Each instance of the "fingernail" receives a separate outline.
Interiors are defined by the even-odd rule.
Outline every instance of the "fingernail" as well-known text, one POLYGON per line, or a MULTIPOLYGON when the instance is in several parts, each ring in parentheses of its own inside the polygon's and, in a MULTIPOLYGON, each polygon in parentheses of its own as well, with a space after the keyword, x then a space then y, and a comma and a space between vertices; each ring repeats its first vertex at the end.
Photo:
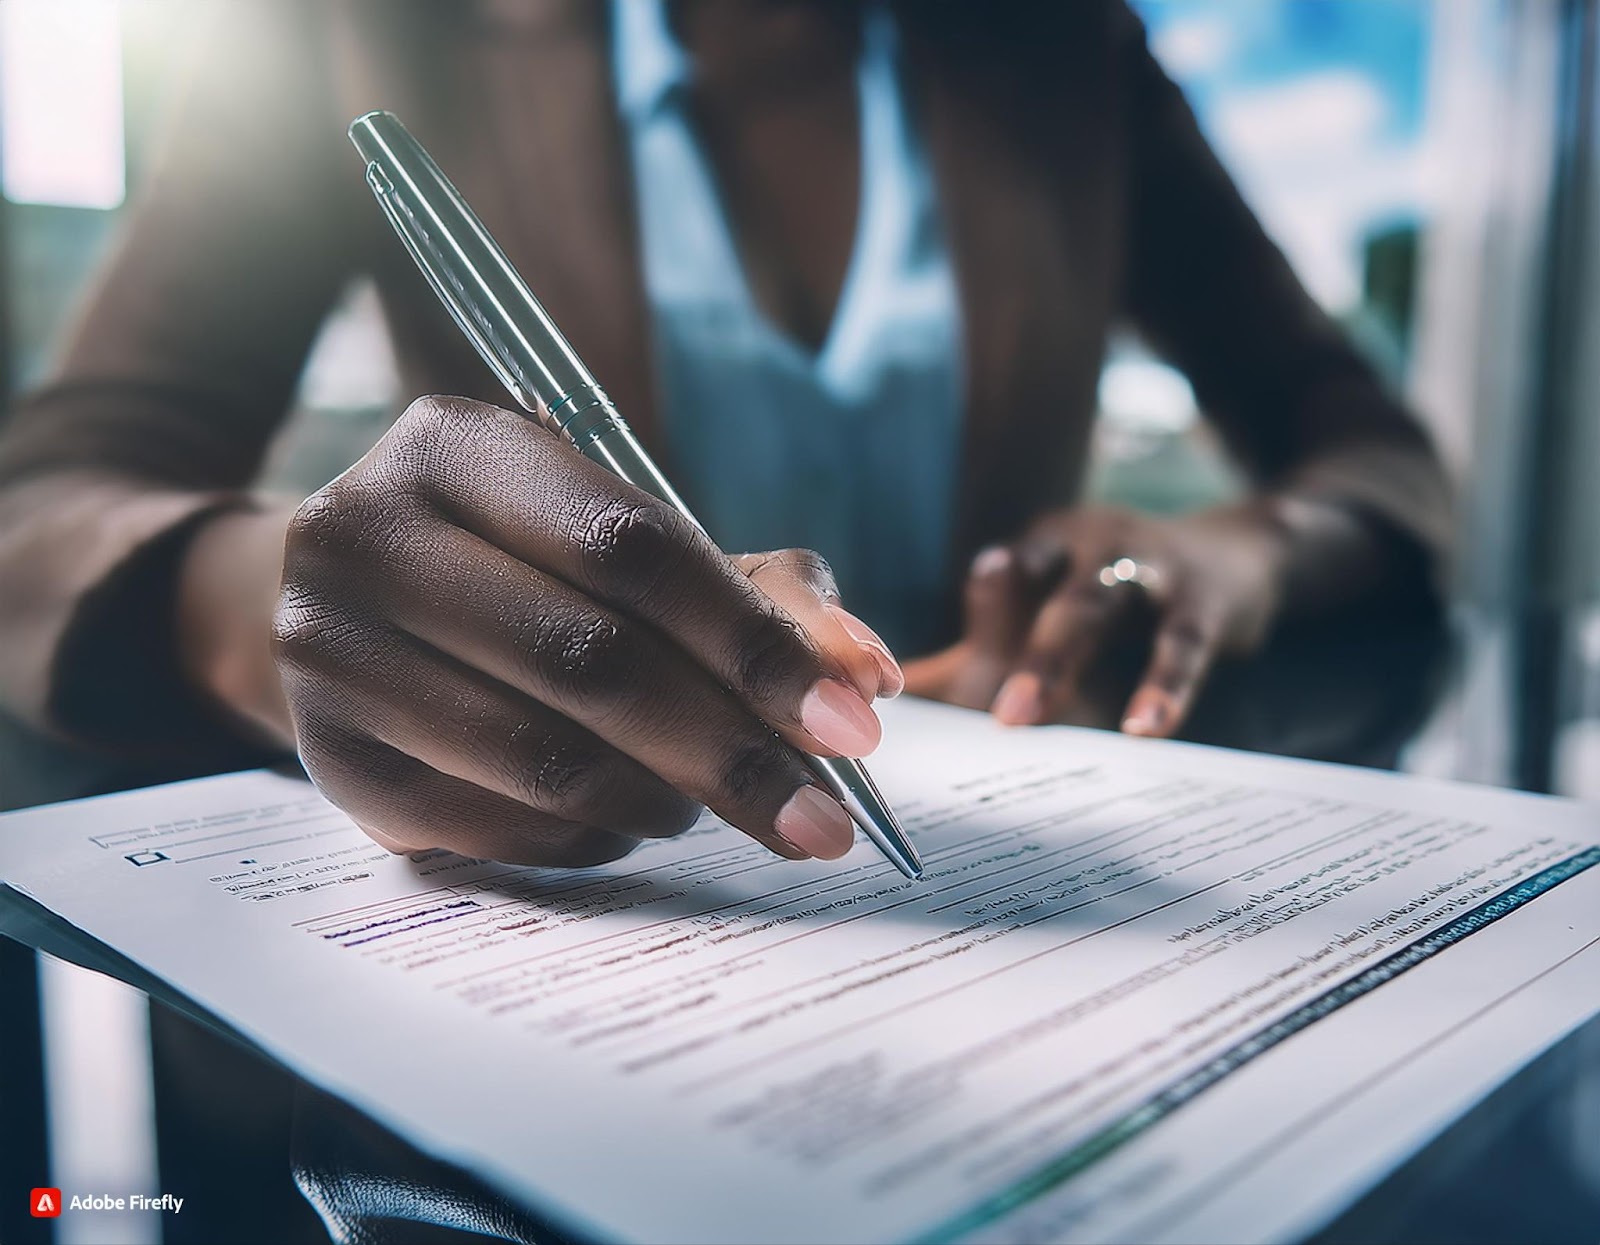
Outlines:
POLYGON ((775 828, 771 833, 754 835, 757 841, 782 858, 792 861, 801 861, 811 859, 810 853, 782 837, 775 828))
POLYGON ((971 574, 979 578, 997 574, 1008 568, 1012 559, 1012 554, 1009 549, 999 546, 992 546, 981 551, 977 554, 971 566, 971 574))
POLYGON ((886 650, 869 649, 877 662, 880 675, 880 683, 878 694, 880 698, 892 699, 898 696, 904 690, 906 683, 904 673, 898 662, 886 650))
POLYGON ((992 705, 991 712, 995 718, 1007 725, 1026 725, 1037 724, 1043 717, 1042 683, 1038 675, 1028 672, 1020 672, 1010 676, 1002 685, 992 705))
POLYGON ((826 679, 817 683, 806 695, 801 706, 801 725, 820 743, 842 756, 857 758, 871 754, 881 739, 881 724, 870 706, 852 689, 838 680, 826 679))
POLYGON ((1153 736, 1162 734, 1170 716, 1170 708, 1165 698, 1157 693, 1146 693, 1134 699, 1122 723, 1122 730, 1127 734, 1153 736))
POLYGON ((904 689, 905 681, 903 670, 881 637, 864 622, 841 606, 830 604, 828 608, 841 626, 876 662, 880 677, 878 695, 887 698, 894 698, 904 689))
POLYGON ((854 825, 841 805, 816 786, 804 785, 797 789, 775 818, 775 830, 784 839, 817 859, 832 860, 844 856, 854 843, 854 825))

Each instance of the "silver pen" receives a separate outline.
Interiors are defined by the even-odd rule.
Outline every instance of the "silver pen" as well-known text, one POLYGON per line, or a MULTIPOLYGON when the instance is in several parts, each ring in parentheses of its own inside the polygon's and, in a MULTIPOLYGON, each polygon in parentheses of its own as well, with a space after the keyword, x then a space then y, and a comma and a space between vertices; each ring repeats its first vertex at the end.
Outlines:
MULTIPOLYGON (((522 409, 619 477, 661 499, 699 526, 691 512, 645 451, 618 411, 477 217, 420 144, 391 113, 376 110, 353 121, 348 135, 366 164, 366 179, 389 221, 453 318, 522 409)), ((923 862, 859 760, 807 757, 809 764, 880 851, 909 879, 922 876, 923 862)))

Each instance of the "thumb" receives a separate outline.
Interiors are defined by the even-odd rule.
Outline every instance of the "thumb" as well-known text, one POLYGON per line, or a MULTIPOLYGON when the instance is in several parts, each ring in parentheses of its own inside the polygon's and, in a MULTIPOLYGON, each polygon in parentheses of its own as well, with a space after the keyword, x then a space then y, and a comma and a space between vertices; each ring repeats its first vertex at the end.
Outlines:
POLYGON ((802 627, 827 664, 848 681, 867 699, 896 696, 905 686, 904 674, 886 644, 868 625, 844 608, 827 561, 813 551, 792 549, 767 553, 740 555, 731 559, 766 594, 802 627))
POLYGON ((981 552, 972 563, 964 589, 964 630, 960 642, 939 652, 909 662, 905 676, 911 693, 974 709, 989 710, 1002 684, 1012 671, 1025 641, 1030 614, 1028 586, 1018 558, 1010 548, 995 546, 981 552))
POLYGON ((1028 607, 1028 593, 1021 561, 1014 550, 1003 546, 993 546, 983 550, 974 558, 964 588, 965 637, 975 654, 1007 668, 1016 659, 1026 639, 1032 612, 1028 607))
POLYGON ((979 553, 970 568, 964 591, 965 628, 962 644, 966 656, 950 685, 948 698, 953 702, 984 711, 991 707, 1002 685, 1013 671, 1026 639, 1031 613, 1023 570, 1014 551, 1005 547, 992 547, 979 553))

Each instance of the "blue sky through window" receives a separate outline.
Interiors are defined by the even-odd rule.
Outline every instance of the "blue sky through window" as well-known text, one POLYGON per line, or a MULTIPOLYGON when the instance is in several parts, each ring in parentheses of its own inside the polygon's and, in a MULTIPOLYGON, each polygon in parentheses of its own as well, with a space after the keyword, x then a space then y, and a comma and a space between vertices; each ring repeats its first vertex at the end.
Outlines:
POLYGON ((1346 311, 1360 299, 1362 245, 1374 230, 1420 217, 1425 212, 1428 165, 1423 122, 1431 3, 1424 0, 1137 0, 1134 6, 1147 23, 1153 52, 1184 88, 1207 134, 1236 177, 1243 191, 1317 297, 1334 312, 1346 311))

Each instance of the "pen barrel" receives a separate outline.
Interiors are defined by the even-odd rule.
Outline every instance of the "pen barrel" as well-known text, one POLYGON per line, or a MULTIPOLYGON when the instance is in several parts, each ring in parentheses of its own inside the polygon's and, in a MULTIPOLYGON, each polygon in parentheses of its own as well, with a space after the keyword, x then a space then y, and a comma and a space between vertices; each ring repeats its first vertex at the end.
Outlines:
POLYGON ((540 419, 586 456, 622 479, 662 500, 697 526, 701 526, 685 502, 666 479, 601 387, 591 382, 565 395, 539 413, 540 419))
MULTIPOLYGON (((366 163, 366 182, 415 263, 467 339, 531 418, 570 441, 580 452, 628 483, 660 499, 699 528, 700 524, 645 450, 613 404, 482 223, 424 149, 392 114, 377 110, 356 119, 349 128, 350 139, 366 163)), ((813 769, 878 847, 909 878, 921 875, 916 852, 859 760, 808 757, 813 769)))
POLYGON ((829 758, 806 755, 806 760, 872 842, 902 875, 914 881, 922 876, 923 864, 864 765, 859 761, 846 758, 829 758))

